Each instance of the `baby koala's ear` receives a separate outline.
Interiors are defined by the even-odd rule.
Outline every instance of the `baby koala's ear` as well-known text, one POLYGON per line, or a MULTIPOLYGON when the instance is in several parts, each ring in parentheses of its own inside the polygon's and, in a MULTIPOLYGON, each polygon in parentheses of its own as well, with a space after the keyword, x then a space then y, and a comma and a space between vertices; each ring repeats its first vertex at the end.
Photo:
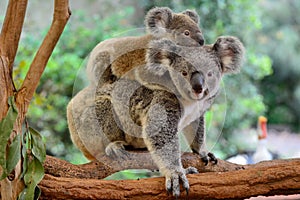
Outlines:
POLYGON ((176 45, 173 41, 166 39, 161 39, 159 40, 154 40, 150 42, 147 50, 146 57, 146 68, 151 72, 157 75, 162 76, 168 69, 178 56, 178 52, 180 51, 181 47, 176 45))
POLYGON ((192 10, 186 10, 181 13, 184 14, 190 17, 195 23, 199 24, 200 20, 200 18, 198 14, 196 14, 198 13, 192 10))
POLYGON ((223 74, 224 73, 235 73, 239 72, 240 68, 243 63, 244 59, 245 49, 243 45, 238 38, 231 36, 222 36, 217 39, 217 40, 212 46, 213 51, 215 51, 220 60, 221 65, 223 74))
POLYGON ((167 7, 155 7, 148 11, 145 18, 145 25, 147 29, 150 33, 155 35, 160 34, 162 34, 166 32, 166 29, 171 22, 173 15, 173 14, 172 10, 167 7))

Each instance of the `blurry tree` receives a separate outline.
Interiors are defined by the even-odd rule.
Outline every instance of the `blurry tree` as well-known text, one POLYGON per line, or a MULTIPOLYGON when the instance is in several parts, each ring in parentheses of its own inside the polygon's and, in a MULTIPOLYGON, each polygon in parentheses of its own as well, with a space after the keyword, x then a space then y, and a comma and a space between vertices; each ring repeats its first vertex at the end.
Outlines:
POLYGON ((260 84, 260 88, 264 95, 264 102, 268 105, 267 114, 270 123, 275 124, 286 124, 294 127, 295 131, 300 131, 300 69, 299 65, 300 61, 300 20, 299 16, 300 8, 300 1, 295 0, 283 1, 277 1, 276 5, 272 0, 264 0, 261 4, 264 8, 264 25, 257 38, 258 40, 258 48, 262 49, 264 53, 268 53, 273 61, 274 76, 265 77, 260 84))

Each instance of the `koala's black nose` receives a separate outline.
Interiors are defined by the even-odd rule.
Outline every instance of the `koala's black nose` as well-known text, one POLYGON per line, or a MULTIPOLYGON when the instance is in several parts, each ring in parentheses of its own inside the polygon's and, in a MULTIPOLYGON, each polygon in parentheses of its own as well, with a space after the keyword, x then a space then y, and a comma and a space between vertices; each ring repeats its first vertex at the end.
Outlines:
POLYGON ((203 91, 203 87, 205 83, 205 79, 203 74, 200 72, 196 72, 192 74, 191 79, 191 83, 192 89, 193 89, 195 93, 199 94, 203 91))
POLYGON ((200 46, 203 46, 204 44, 204 39, 202 37, 199 41, 200 46))
POLYGON ((200 45, 201 46, 205 45, 204 44, 204 39, 201 33, 197 33, 198 41, 198 42, 200 45))

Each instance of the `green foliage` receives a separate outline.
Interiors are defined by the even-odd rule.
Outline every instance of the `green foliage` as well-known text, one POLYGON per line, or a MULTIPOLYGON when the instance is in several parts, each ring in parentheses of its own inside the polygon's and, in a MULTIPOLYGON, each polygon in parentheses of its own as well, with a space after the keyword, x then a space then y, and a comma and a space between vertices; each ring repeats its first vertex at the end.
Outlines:
POLYGON ((21 135, 19 134, 17 134, 12 142, 9 146, 8 154, 7 159, 7 172, 9 173, 13 172, 12 171, 15 167, 21 158, 21 153, 20 155, 21 149, 21 135))
POLYGON ((42 164, 46 157, 46 150, 45 145, 40 134, 35 130, 33 128, 29 127, 27 131, 23 135, 22 155, 23 157, 23 172, 21 177, 24 179, 25 187, 19 196, 19 199, 23 199, 27 200, 38 199, 41 193, 40 189, 37 185, 42 179, 44 175, 44 169, 42 164))
POLYGON ((46 157, 46 149, 41 136, 38 132, 33 129, 29 127, 27 131, 23 136, 23 141, 21 144, 21 133, 18 133, 10 144, 7 149, 7 144, 10 136, 12 132, 18 113, 16 107, 14 103, 14 98, 10 97, 8 101, 9 107, 6 117, 1 120, 0 125, 0 157, 0 163, 3 170, 1 177, 1 179, 7 178, 7 175, 11 173, 21 158, 21 147, 22 145, 23 166, 21 178, 24 178, 25 188, 20 195, 18 199, 24 199, 28 200, 37 199, 40 195, 41 192, 37 185, 42 179, 44 175, 44 170, 42 164, 46 157))
POLYGON ((300 71, 299 65, 300 59, 299 55, 300 51, 300 28, 299 30, 300 22, 298 15, 300 8, 300 2, 295 0, 290 0, 288 3, 279 1, 275 4, 271 1, 264 2, 266 14, 264 20, 265 25, 261 31, 257 34, 258 42, 258 48, 262 49, 262 51, 269 54, 273 61, 274 76, 265 77, 260 85, 260 88, 265 97, 264 101, 268 106, 267 114, 269 117, 269 123, 287 124, 294 127, 295 130, 300 130, 299 120, 300 118, 300 104, 299 91, 300 79, 299 81, 300 71))
POLYGON ((7 145, 8 141, 13 129, 14 124, 16 120, 18 112, 14 103, 14 99, 15 98, 11 97, 8 100, 9 108, 6 117, 3 118, 0 123, 0 164, 2 168, 3 171, 0 180, 6 178, 8 174, 13 170, 19 159, 18 155, 15 153, 17 152, 20 145, 20 139, 19 137, 15 137, 13 141, 10 145, 8 151, 8 157, 7 154, 7 145))

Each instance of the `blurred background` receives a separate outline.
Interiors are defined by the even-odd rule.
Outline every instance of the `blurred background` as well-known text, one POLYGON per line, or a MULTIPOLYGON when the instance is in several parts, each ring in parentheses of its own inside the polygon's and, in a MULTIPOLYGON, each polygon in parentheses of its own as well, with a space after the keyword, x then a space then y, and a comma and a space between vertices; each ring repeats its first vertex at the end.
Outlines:
MULTIPOLYGON (((265 147, 278 158, 285 158, 300 157, 300 47, 300 0, 237 0, 233 1, 225 0, 200 0, 196 1, 180 0, 91 0, 80 1, 71 0, 70 4, 72 15, 59 42, 54 51, 49 61, 29 110, 28 117, 30 125, 42 133, 47 147, 47 153, 74 163, 83 163, 88 162, 71 142, 67 126, 66 115, 66 106, 74 94, 74 84, 76 79, 76 91, 86 84, 84 78, 79 78, 78 73, 80 69, 84 68, 87 56, 96 44, 106 39, 135 32, 136 28, 145 28, 143 24, 145 13, 154 6, 167 6, 176 12, 180 12, 186 9, 192 9, 197 11, 201 18, 200 25, 206 40, 206 44, 214 43, 217 37, 223 35, 231 35, 239 37, 247 49, 246 60, 240 74, 224 77, 220 95, 211 109, 207 114, 207 130, 209 150, 215 153, 220 158, 224 159, 237 154, 255 152, 258 145, 257 128, 258 118, 261 114, 267 118, 267 127, 268 135, 265 147)), ((18 53, 15 62, 14 79, 18 88, 24 78, 30 64, 50 25, 52 18, 53 1, 47 1, 29 0, 28 8, 18 53)), ((7 0, 1 0, 0 7, 0 29, 4 18, 7 0)))

